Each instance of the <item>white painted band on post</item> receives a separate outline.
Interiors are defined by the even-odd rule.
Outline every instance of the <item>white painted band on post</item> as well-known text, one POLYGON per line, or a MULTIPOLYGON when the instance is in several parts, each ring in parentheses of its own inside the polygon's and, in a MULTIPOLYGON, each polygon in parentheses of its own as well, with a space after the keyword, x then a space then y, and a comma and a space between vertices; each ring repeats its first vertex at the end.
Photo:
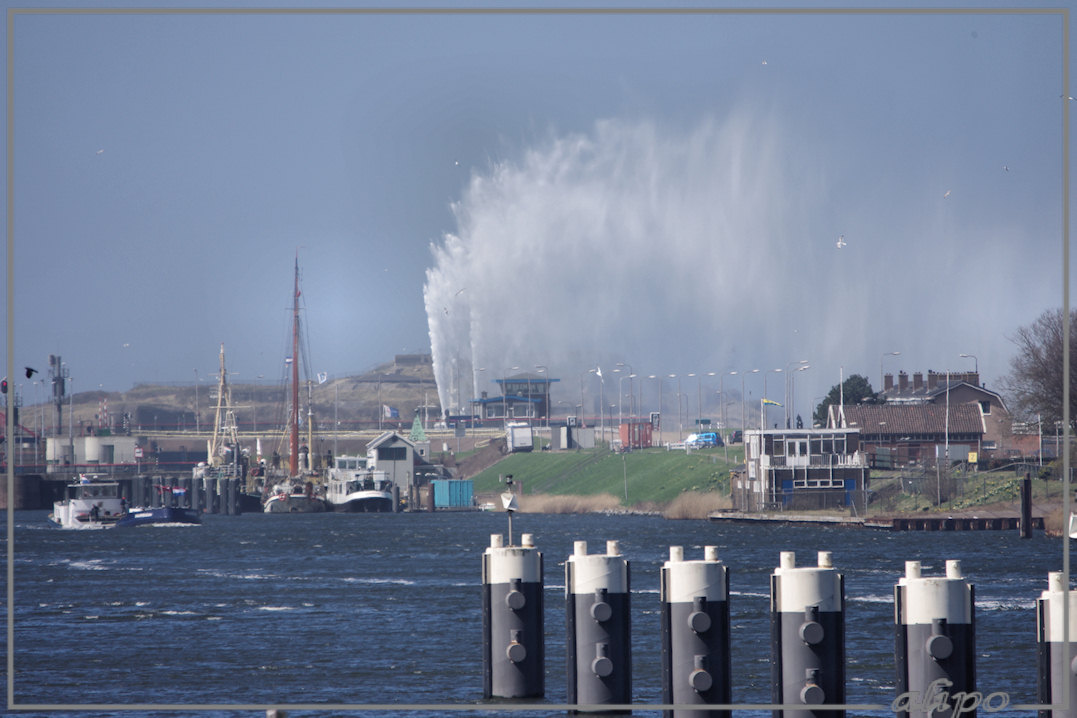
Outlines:
POLYGON ((823 612, 840 612, 842 608, 841 576, 835 568, 790 568, 780 567, 774 570, 774 575, 779 577, 776 607, 777 612, 801 612, 807 607, 816 607, 823 612))
POLYGON ((582 555, 576 554, 567 558, 573 567, 573 586, 565 586, 568 594, 592 594, 600 588, 612 593, 628 593, 628 585, 627 562, 619 556, 595 555, 582 555))
POLYGON ((507 547, 495 548, 491 547, 486 550, 488 557, 488 564, 487 580, 489 584, 506 584, 515 578, 525 583, 538 583, 542 582, 541 567, 541 553, 533 547, 507 547))
POLYGON ((905 586, 905 598, 902 602, 902 610, 901 623, 906 625, 929 624, 938 619, 943 619, 952 624, 972 624, 972 614, 971 595, 964 580, 938 577, 900 578, 899 586, 905 586))
POLYGON ((1077 643, 1077 591, 1071 590, 1065 591, 1064 576, 1061 572, 1051 572, 1049 576, 1049 589, 1041 593, 1041 597, 1046 603, 1043 611, 1044 631, 1044 641, 1051 643, 1061 643, 1065 641, 1063 613, 1064 601, 1068 595, 1069 605, 1069 640, 1077 643))
POLYGON ((728 601, 727 576, 722 563, 714 561, 672 561, 665 564, 668 577, 666 603, 691 603, 696 597, 702 597, 710 601, 728 601))

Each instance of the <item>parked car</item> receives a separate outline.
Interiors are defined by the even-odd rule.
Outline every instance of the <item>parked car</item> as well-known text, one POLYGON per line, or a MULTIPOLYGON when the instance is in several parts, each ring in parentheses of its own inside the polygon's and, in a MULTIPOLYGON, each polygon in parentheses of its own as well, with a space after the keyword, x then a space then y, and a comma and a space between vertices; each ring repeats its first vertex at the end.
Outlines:
POLYGON ((716 432, 703 432, 705 433, 690 434, 685 441, 685 445, 691 448, 714 447, 723 446, 722 441, 716 432))
POLYGON ((743 434, 742 430, 735 430, 729 433, 728 441, 730 444, 739 443, 743 443, 743 434))

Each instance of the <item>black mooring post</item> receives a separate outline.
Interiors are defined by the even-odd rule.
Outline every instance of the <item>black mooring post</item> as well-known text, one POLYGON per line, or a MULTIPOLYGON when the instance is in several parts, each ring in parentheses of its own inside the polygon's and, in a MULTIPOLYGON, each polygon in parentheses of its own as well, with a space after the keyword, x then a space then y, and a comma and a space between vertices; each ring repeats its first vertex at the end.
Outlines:
POLYGON ((1020 533, 1020 538, 1031 538, 1032 533, 1031 500, 1031 481, 1029 472, 1026 472, 1025 478, 1022 481, 1020 494, 1021 498, 1020 533))

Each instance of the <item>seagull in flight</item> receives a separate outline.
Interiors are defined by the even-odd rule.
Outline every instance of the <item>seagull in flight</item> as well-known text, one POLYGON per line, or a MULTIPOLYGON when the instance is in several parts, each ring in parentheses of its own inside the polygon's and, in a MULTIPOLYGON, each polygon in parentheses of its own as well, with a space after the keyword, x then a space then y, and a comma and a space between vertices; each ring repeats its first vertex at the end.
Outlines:
POLYGON ((943 198, 947 198, 950 196, 951 192, 952 191, 948 190, 944 193, 943 198))
POLYGON ((848 244, 846 243, 844 239, 844 235, 843 234, 839 236, 839 237, 836 244, 837 248, 842 248, 848 244))

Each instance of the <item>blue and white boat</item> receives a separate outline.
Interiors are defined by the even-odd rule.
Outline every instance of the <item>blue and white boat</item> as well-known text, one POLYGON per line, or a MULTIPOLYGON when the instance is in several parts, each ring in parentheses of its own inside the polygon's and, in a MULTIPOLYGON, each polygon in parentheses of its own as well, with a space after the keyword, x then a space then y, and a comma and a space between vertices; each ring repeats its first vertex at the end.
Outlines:
POLYGON ((116 527, 131 527, 153 525, 176 524, 185 524, 192 525, 201 523, 200 511, 190 508, 167 506, 159 507, 136 507, 129 509, 125 515, 116 522, 116 527))

